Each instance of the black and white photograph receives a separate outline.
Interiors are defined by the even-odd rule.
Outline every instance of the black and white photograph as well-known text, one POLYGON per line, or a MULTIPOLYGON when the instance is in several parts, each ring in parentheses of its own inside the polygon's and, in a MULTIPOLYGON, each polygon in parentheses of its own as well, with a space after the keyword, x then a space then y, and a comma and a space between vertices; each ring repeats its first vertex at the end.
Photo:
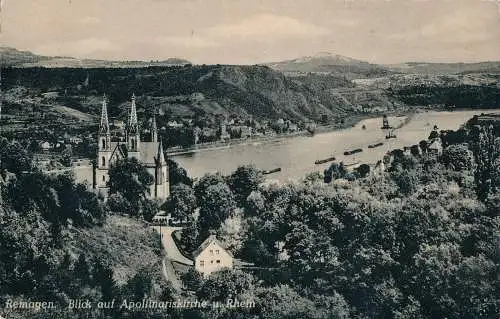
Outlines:
POLYGON ((500 319, 500 0, 0 0, 0 319, 483 319, 500 319))

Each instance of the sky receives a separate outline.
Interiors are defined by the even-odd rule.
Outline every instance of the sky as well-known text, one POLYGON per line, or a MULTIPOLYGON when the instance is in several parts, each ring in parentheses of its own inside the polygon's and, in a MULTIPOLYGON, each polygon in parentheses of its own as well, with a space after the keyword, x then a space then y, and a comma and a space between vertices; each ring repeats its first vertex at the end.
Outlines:
POLYGON ((500 0, 2 0, 0 45, 31 51, 38 54, 117 60, 160 60, 172 57, 182 57, 199 64, 252 64, 285 60, 327 52, 342 55, 375 63, 389 64, 410 61, 449 62, 500 61, 500 0))

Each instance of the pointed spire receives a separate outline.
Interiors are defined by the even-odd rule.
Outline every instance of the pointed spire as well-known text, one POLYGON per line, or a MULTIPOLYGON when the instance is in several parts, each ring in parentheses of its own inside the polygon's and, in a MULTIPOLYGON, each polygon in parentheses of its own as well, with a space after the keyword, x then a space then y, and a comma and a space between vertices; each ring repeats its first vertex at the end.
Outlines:
POLYGON ((130 115, 128 128, 127 135, 127 141, 129 149, 129 151, 136 152, 139 150, 140 139, 140 135, 138 123, 136 105, 136 101, 135 94, 133 94, 132 97, 132 101, 130 115))
POLYGON ((165 158, 162 145, 162 141, 160 140, 159 144, 158 142, 158 147, 157 154, 158 164, 161 165, 165 162, 165 158))
POLYGON ((100 134, 108 134, 110 133, 108 117, 107 106, 106 95, 104 95, 103 98, 102 111, 101 115, 100 130, 99 129, 100 134))
POLYGON ((136 105, 136 99, 135 94, 132 95, 130 116, 129 123, 129 130, 136 130, 135 132, 137 132, 137 128, 138 123, 136 105))
POLYGON ((153 142, 157 142, 158 140, 158 136, 156 120, 156 109, 155 112, 154 111, 153 116, 151 126, 151 141, 153 142))

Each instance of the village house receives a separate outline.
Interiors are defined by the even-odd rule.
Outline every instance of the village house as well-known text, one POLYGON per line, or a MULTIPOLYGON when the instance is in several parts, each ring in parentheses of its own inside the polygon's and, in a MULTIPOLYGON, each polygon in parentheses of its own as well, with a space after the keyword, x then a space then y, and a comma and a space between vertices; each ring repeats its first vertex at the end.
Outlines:
POLYGON ((183 124, 178 122, 174 120, 175 121, 169 121, 167 122, 167 126, 170 128, 180 128, 184 126, 183 124))
POLYGON ((198 249, 193 252, 194 264, 197 271, 205 275, 208 275, 213 272, 221 270, 225 268, 233 269, 233 257, 230 251, 227 250, 221 242, 217 239, 215 235, 210 235, 199 247, 198 249))
POLYGON ((73 136, 69 138, 70 143, 75 144, 79 144, 83 142, 83 139, 79 137, 73 136))
POLYGON ((52 147, 52 146, 49 142, 45 141, 41 143, 40 142, 40 147, 43 151, 47 151, 51 149, 52 147))

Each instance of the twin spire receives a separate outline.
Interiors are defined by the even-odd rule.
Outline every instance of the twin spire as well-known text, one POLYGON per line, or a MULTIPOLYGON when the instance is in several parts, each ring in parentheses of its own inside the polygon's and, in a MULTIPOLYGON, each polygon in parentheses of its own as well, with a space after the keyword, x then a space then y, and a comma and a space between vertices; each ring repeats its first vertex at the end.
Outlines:
MULTIPOLYGON (((132 135, 139 135, 138 120, 137 115, 136 98, 134 93, 131 100, 131 106, 130 115, 127 132, 127 136, 129 137, 132 135)), ((110 134, 110 130, 108 116, 106 95, 104 95, 103 98, 101 118, 100 125, 99 133, 102 135, 106 135, 110 134)), ((156 114, 153 114, 153 117, 151 127, 151 138, 153 142, 157 142, 158 139, 157 134, 156 118, 156 114)))

